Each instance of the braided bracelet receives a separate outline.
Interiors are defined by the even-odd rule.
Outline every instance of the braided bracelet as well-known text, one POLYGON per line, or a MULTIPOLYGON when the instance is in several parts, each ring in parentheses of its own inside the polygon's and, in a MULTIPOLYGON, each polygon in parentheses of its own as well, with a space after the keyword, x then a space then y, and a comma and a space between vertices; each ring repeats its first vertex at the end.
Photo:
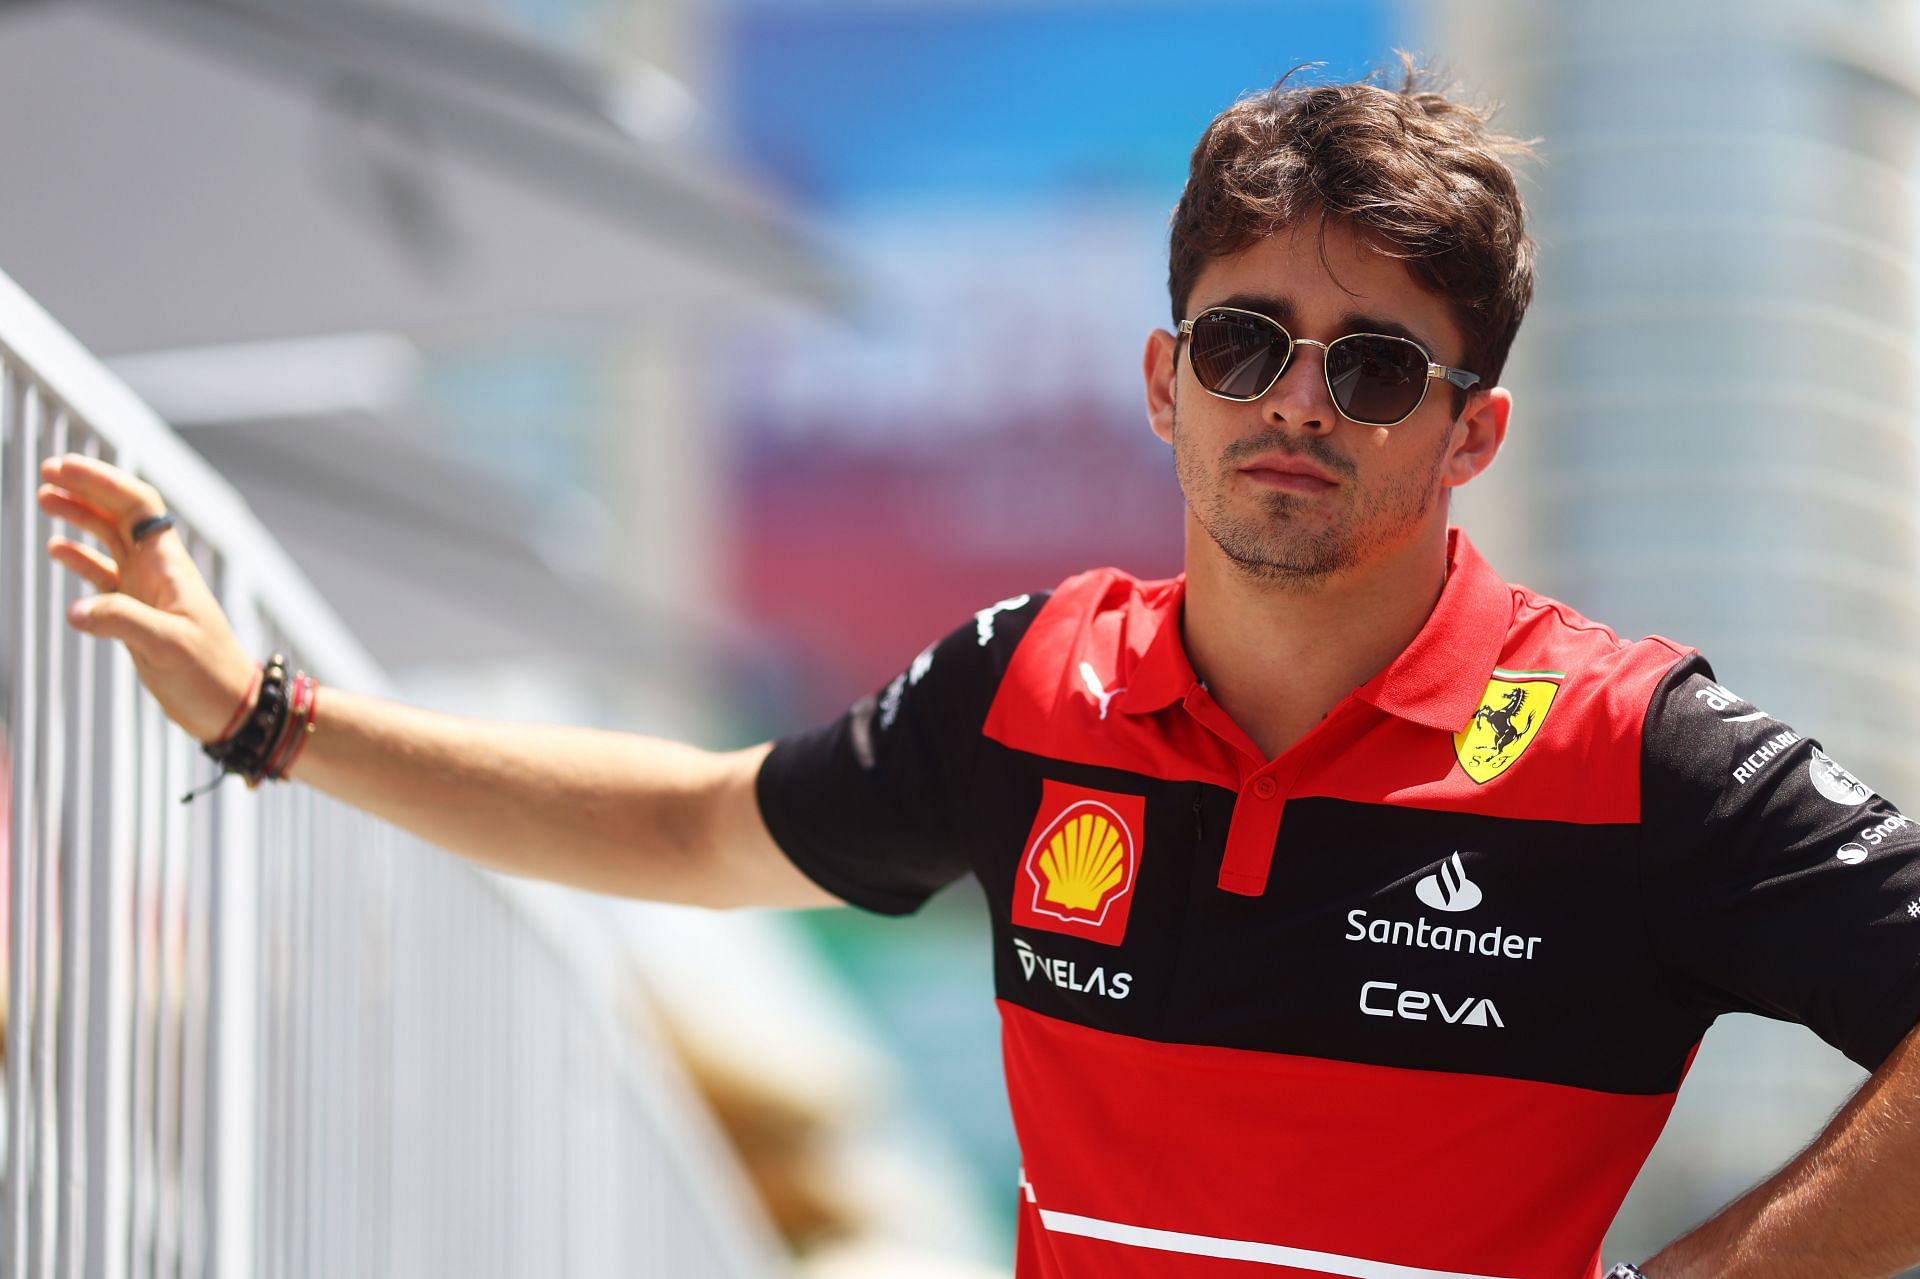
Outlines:
POLYGON ((221 774, 202 787, 181 797, 183 803, 211 790, 231 774, 240 774, 252 790, 264 779, 282 780, 312 728, 318 681, 298 671, 289 683, 284 655, 275 654, 260 669, 225 733, 216 741, 203 744, 203 752, 222 767, 221 774))

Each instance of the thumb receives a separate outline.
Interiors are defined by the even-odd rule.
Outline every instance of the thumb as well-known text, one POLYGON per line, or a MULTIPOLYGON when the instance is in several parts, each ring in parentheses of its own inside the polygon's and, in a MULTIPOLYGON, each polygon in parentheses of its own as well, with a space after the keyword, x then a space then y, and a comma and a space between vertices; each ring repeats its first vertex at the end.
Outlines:
POLYGON ((68 622, 76 629, 88 634, 125 643, 132 647, 142 647, 145 641, 158 639, 170 619, 169 615, 120 592, 105 592, 75 601, 67 611, 68 622))

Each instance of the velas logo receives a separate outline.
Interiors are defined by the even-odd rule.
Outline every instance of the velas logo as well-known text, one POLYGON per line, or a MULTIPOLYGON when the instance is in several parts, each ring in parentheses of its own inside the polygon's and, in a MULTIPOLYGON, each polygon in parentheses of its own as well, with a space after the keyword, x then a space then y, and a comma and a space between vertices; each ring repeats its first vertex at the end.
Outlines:
POLYGON ((1049 984, 1075 993, 1099 995, 1116 1000, 1125 1000, 1130 993, 1133 976, 1130 972, 1116 972, 1110 975, 1104 966, 1094 966, 1086 972, 1080 964, 1039 954, 1027 941, 1016 937, 1013 941, 1025 980, 1031 983, 1037 971, 1049 984))
POLYGON ((1476 784, 1484 785, 1511 767, 1529 746, 1544 723, 1565 673, 1553 671, 1509 671, 1496 668, 1470 724, 1454 735, 1456 755, 1464 771, 1476 784))
POLYGON ((1118 946, 1123 938, 1141 862, 1141 833, 1144 828, 1144 798, 1047 780, 1016 876, 1012 907, 1012 923, 1118 946))

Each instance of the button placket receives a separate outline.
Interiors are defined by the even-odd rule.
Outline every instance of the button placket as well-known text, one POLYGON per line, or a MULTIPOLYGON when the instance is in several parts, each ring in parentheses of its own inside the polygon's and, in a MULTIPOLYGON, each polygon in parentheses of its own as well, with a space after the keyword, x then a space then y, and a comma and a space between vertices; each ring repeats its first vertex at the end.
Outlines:
POLYGON ((1247 896, 1260 896, 1266 888, 1278 833, 1292 786, 1298 775, 1298 767, 1282 769, 1277 760, 1265 766, 1243 784, 1234 807, 1217 883, 1221 890, 1247 896))
POLYGON ((1242 757, 1242 768, 1253 767, 1243 774, 1229 827, 1217 883, 1221 890, 1248 896, 1261 896, 1266 888, 1275 846, 1286 803, 1303 765, 1297 744, 1279 759, 1267 761, 1253 742, 1227 715, 1197 683, 1182 701, 1189 714, 1242 757))

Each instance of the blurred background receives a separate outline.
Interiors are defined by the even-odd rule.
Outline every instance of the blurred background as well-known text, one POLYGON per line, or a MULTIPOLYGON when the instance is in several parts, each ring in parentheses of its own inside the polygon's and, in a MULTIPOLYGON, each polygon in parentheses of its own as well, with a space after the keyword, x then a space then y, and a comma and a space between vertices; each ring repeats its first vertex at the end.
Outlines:
MULTIPOLYGON (((982 605, 1108 562, 1151 578, 1180 568, 1180 495, 1141 409, 1140 348, 1167 316, 1165 230, 1194 139, 1216 111, 1302 62, 1348 80, 1410 48, 1504 110, 1503 128, 1539 141, 1523 180, 1540 249, 1540 291, 1509 366, 1516 426, 1496 471, 1457 499, 1458 516, 1495 568, 1632 634, 1656 631, 1704 648, 1725 683, 1802 729, 1895 800, 1920 794, 1916 601, 1915 184, 1920 103, 1913 7, 1870 0, 1172 2, 1080 0, 241 0, 0 3, 0 166, 34 176, 0 197, 0 264, 226 475, 410 700, 472 715, 574 722, 734 747, 832 717, 982 605)), ((1007 1273, 1018 1162, 1000 1080, 985 921, 978 891, 961 883, 906 922, 839 912, 731 915, 592 901, 636 957, 639 993, 666 1022, 802 1264, 820 1276, 1007 1273)), ((1786 1160, 1862 1078, 1804 1030, 1734 1016, 1710 1034, 1667 1132, 1618 1221, 1608 1252, 1642 1257, 1786 1160)))

